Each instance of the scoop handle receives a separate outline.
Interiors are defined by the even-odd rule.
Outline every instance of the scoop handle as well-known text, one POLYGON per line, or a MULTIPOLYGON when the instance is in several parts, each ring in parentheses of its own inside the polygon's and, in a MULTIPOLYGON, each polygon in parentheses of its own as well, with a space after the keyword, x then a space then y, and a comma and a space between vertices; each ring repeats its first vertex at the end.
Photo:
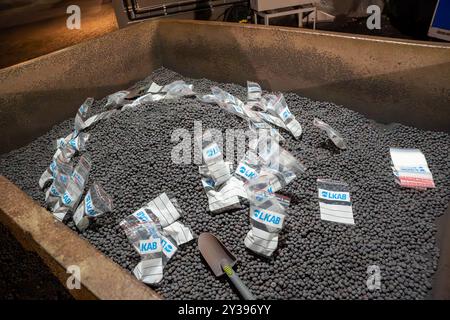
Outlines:
POLYGON ((242 281, 239 277, 237 273, 230 267, 232 266, 225 265, 227 266, 223 266, 223 269, 229 278, 241 295, 245 300, 256 300, 256 299, 247 287, 242 281))

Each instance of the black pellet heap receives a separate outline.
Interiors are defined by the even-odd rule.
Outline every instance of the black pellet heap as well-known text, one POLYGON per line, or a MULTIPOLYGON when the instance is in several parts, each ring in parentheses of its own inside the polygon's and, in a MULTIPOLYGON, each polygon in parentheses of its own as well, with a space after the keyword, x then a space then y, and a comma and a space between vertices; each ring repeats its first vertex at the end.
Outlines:
MULTIPOLYGON (((218 128, 224 132, 228 128, 247 130, 248 123, 214 105, 203 104, 194 98, 183 98, 149 103, 132 110, 125 110, 95 124, 86 131, 90 133, 86 151, 92 158, 93 165, 89 178, 88 186, 97 180, 113 198, 115 209, 80 235, 124 268, 131 271, 140 259, 118 225, 121 220, 164 191, 172 191, 184 212, 182 221, 196 233, 213 232, 238 258, 237 272, 253 293, 261 299, 425 299, 429 296, 439 257, 439 250, 435 239, 436 229, 435 220, 445 212, 450 200, 450 134, 426 131, 398 124, 382 126, 353 111, 331 103, 313 101, 288 92, 285 97, 290 109, 305 130, 299 142, 287 132, 281 131, 286 140, 283 146, 307 166, 307 170, 279 193, 292 197, 287 222, 281 234, 278 248, 271 260, 256 256, 244 247, 243 240, 250 227, 247 205, 241 210, 213 215, 208 212, 207 197, 203 190, 197 164, 174 164, 171 159, 172 148, 180 142, 171 142, 172 132, 178 128, 186 129, 193 134, 194 121, 201 121, 203 129, 218 128), (395 182, 390 164, 389 147, 418 148, 425 154, 437 188, 424 191, 400 188, 395 182), (316 178, 326 178, 344 181, 350 186, 355 222, 354 226, 320 221, 316 178), (328 140, 325 134, 312 125, 313 117, 318 117, 338 130, 346 140, 349 149, 339 152, 328 140), (369 277, 367 270, 372 265, 379 266, 381 275, 381 289, 370 291, 366 283, 369 277)), ((195 241, 182 246, 165 268, 163 281, 155 289, 167 299, 237 299, 238 295, 226 279, 216 279, 202 260, 195 241)), ((38 179, 48 166, 55 151, 55 140, 68 134, 73 128, 73 118, 54 126, 49 132, 24 147, 0 156, 0 172, 44 206, 44 192, 39 190, 38 179)), ((246 102, 246 88, 232 84, 218 84, 204 79, 192 81, 162 67, 141 83, 154 81, 161 85, 180 79, 193 84, 196 92, 202 94, 210 93, 210 86, 217 85, 246 102)), ((106 99, 102 99, 93 106, 91 114, 105 110, 106 99)), ((76 231, 70 218, 66 224, 76 231)))

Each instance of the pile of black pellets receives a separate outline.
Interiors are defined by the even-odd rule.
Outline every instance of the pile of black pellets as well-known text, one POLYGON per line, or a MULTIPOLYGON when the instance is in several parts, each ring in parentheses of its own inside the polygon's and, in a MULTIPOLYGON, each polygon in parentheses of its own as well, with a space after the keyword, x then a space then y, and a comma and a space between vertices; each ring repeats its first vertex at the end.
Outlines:
MULTIPOLYGON (((399 124, 380 125, 356 112, 328 102, 313 101, 292 93, 284 93, 290 109, 304 128, 302 139, 296 140, 287 132, 281 132, 286 140, 282 145, 307 166, 308 170, 279 192, 291 198, 286 225, 280 236, 279 246, 273 257, 269 259, 255 255, 244 246, 244 238, 250 227, 247 204, 243 203, 242 209, 213 215, 208 210, 207 197, 203 190, 193 147, 187 164, 175 164, 171 158, 173 150, 181 141, 171 139, 175 129, 185 129, 189 134, 185 143, 194 144, 194 122, 201 123, 202 129, 217 128, 225 134, 225 129, 248 130, 247 122, 213 105, 204 104, 192 97, 148 103, 135 109, 122 111, 105 120, 100 121, 87 130, 90 134, 86 151, 94 161, 87 186, 96 181, 113 197, 114 211, 105 215, 80 235, 117 263, 130 272, 140 260, 119 226, 120 221, 163 192, 173 192, 183 210, 182 221, 198 235, 203 232, 213 232, 239 259, 236 270, 258 299, 429 299, 439 258, 439 250, 436 238, 436 218, 443 214, 450 202, 450 134, 425 131, 399 124), (437 188, 424 191, 402 188, 395 183, 390 164, 389 147, 418 148, 425 154, 437 188), (334 179, 349 183, 355 220, 354 226, 320 220, 316 178, 334 179), (325 134, 311 124, 316 116, 340 131, 346 140, 349 149, 340 151, 331 144, 325 134), (367 272, 372 265, 378 267, 381 286, 377 289, 369 288, 373 275, 367 272)), ((163 281, 153 288, 168 299, 239 299, 238 294, 226 279, 216 279, 201 257, 195 240, 182 246, 165 267, 163 281)), ((11 180, 34 199, 44 205, 44 193, 38 186, 39 177, 48 166, 55 151, 55 140, 68 134, 73 129, 73 118, 54 126, 51 130, 28 145, 0 157, 0 173, 11 180)), ((210 93, 211 85, 217 85, 245 101, 247 88, 234 84, 220 84, 204 79, 189 79, 161 67, 137 86, 153 81, 163 85, 180 78, 194 85, 194 90, 201 94, 210 93)), ((106 98, 95 102, 90 112, 94 114, 105 110, 106 98)), ((65 222, 71 229, 76 230, 70 217, 65 222)))

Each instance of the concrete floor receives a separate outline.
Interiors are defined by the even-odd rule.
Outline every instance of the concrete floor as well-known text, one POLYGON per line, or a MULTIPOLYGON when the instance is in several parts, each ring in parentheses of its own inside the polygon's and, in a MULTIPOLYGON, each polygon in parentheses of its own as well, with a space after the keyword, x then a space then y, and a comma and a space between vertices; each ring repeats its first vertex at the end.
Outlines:
MULTIPOLYGON (((66 27, 66 20, 69 15, 0 30, 0 68, 4 68, 70 46, 88 39, 94 38, 118 29, 114 12, 111 4, 99 5, 95 10, 87 10, 83 13, 83 7, 81 7, 81 30, 71 30, 66 27)), ((76 4, 77 0, 70 3, 76 4)))

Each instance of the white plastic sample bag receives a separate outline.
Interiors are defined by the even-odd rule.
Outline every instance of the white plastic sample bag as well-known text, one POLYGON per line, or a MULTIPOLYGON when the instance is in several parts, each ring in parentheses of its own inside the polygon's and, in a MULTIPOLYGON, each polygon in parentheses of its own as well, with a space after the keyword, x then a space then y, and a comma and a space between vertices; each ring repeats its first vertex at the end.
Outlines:
POLYGON ((435 185, 432 174, 429 168, 425 157, 421 151, 417 149, 390 148, 390 151, 392 167, 396 182, 403 187, 413 188, 423 190, 429 188, 435 188, 435 185))
POLYGON ((157 219, 157 221, 163 228, 173 223, 181 217, 181 210, 178 205, 177 201, 173 197, 169 198, 169 197, 165 192, 153 200, 146 204, 145 208, 150 210, 157 219))
POLYGON ((74 130, 75 136, 81 131, 86 128, 86 126, 85 122, 87 119, 87 115, 91 106, 93 105, 94 99, 90 97, 85 100, 85 101, 79 108, 75 117, 74 126, 74 130))
POLYGON ((214 140, 212 134, 208 129, 202 136, 196 137, 197 143, 201 145, 202 151, 202 162, 205 164, 198 169, 204 177, 208 177, 214 181, 214 186, 217 187, 219 186, 229 179, 231 176, 230 164, 224 161, 222 152, 218 144, 214 140))
POLYGON ((238 165, 234 174, 237 178, 245 182, 255 179, 259 176, 262 168, 265 164, 263 160, 252 150, 248 150, 245 156, 241 160, 238 165))
POLYGON ((134 108, 139 106, 142 104, 151 102, 158 101, 165 99, 173 99, 185 96, 194 96, 193 85, 187 84, 182 80, 177 80, 167 85, 163 86, 158 85, 153 82, 148 89, 146 94, 136 99, 131 103, 124 105, 123 108, 124 110, 134 108))
POLYGON ((178 221, 181 211, 175 198, 168 196, 165 192, 140 209, 124 219, 120 224, 133 247, 140 254, 142 261, 134 268, 133 272, 137 279, 149 284, 155 284, 160 282, 163 277, 163 270, 165 265, 173 256, 178 251, 179 246, 194 239, 194 234, 190 228, 178 221))
POLYGON ((222 152, 209 131, 207 131, 201 136, 196 138, 198 143, 202 146, 203 161, 204 165, 200 166, 199 170, 202 175, 202 183, 208 199, 209 210, 214 213, 241 208, 240 198, 246 198, 246 193, 243 186, 243 182, 232 175, 232 165, 224 161, 222 152))
POLYGON ((69 175, 73 172, 73 167, 70 161, 74 153, 73 149, 69 147, 64 147, 58 154, 54 156, 48 168, 44 171, 39 180, 39 188, 44 189, 48 182, 54 180, 56 176, 60 173, 64 174, 69 175))
POLYGON ((58 202, 65 191, 67 187, 68 182, 70 178, 71 173, 67 173, 59 172, 54 179, 51 185, 47 190, 45 194, 45 201, 48 207, 51 211, 53 211, 55 206, 58 202))
POLYGON ((352 205, 350 197, 349 188, 347 184, 342 182, 322 179, 317 179, 318 193, 320 212, 320 219, 334 222, 354 225, 354 221, 352 205))
POLYGON ((119 91, 112 94, 107 97, 106 109, 107 108, 112 108, 117 109, 121 108, 124 104, 126 98, 130 93, 130 91, 122 90, 124 91, 119 91))
POLYGON ((256 179, 252 180, 245 186, 250 204, 250 213, 251 229, 247 234, 244 241, 246 247, 256 253, 267 257, 271 256, 277 248, 278 244, 278 236, 284 225, 286 217, 285 206, 290 202, 286 201, 280 202, 276 195, 272 191, 271 178, 267 175, 261 175, 256 179))
POLYGON ((73 172, 68 181, 66 189, 56 205, 53 212, 54 216, 59 220, 62 221, 69 210, 75 210, 79 202, 84 190, 89 174, 91 167, 91 161, 90 157, 86 155, 82 155, 79 160, 73 172))
POLYGON ((87 133, 81 132, 75 137, 73 137, 72 138, 73 134, 71 134, 65 138, 61 138, 56 141, 57 148, 63 148, 67 146, 71 147, 76 152, 82 152, 86 150, 85 148, 87 140, 89 139, 89 134, 87 133))
POLYGON ((275 116, 279 117, 283 123, 285 128, 296 138, 299 138, 302 134, 303 130, 299 122, 295 118, 295 117, 290 111, 284 97, 282 93, 277 95, 265 95, 266 106, 265 110, 275 116))
POLYGON ((175 240, 176 245, 181 245, 190 241, 194 239, 192 231, 187 227, 185 225, 178 221, 175 222, 163 228, 163 232, 172 239, 175 240))
POLYGON ((247 100, 250 101, 259 101, 262 97, 262 91, 261 87, 258 83, 249 81, 247 81, 247 100))
POLYGON ((289 109, 285 100, 283 94, 269 94, 262 96, 262 91, 260 86, 256 83, 247 81, 248 100, 247 104, 252 108, 257 108, 262 110, 256 113, 260 118, 269 123, 289 131, 296 139, 300 137, 303 131, 301 126, 289 109))
POLYGON ((242 101, 219 87, 214 86, 211 88, 212 94, 215 98, 215 102, 221 107, 229 112, 234 114, 247 120, 247 116, 245 113, 244 108, 244 104, 242 101))
POLYGON ((137 279, 145 283, 152 284, 159 283, 163 278, 163 251, 161 241, 157 226, 143 210, 138 210, 138 211, 122 220, 120 224, 130 242, 141 257, 141 260, 134 269, 133 272, 137 279))
POLYGON ((165 99, 172 99, 185 96, 193 96, 197 94, 193 91, 193 86, 194 85, 185 83, 183 80, 178 80, 164 86, 164 87, 160 90, 165 93, 165 99))
POLYGON ((314 118, 313 123, 313 125, 317 127, 326 132, 328 136, 335 145, 340 149, 345 149, 347 148, 346 143, 344 139, 340 133, 336 130, 323 121, 317 118, 314 118))
POLYGON ((73 218, 75 224, 78 230, 82 231, 86 229, 89 225, 91 221, 100 216, 113 210, 113 204, 112 199, 104 190, 98 183, 94 182, 92 186, 89 189, 85 197, 74 213, 73 218))
POLYGON ((248 198, 242 181, 234 177, 230 177, 230 179, 228 180, 218 188, 215 188, 213 184, 208 184, 208 180, 205 178, 201 179, 206 192, 208 200, 209 210, 214 213, 237 209, 241 209, 240 198, 248 198))
POLYGON ((258 138, 257 149, 258 155, 264 160, 266 172, 271 172, 277 178, 279 182, 272 181, 272 186, 274 186, 276 191, 282 188, 296 178, 300 174, 306 172, 306 167, 290 153, 279 145, 277 141, 272 137, 266 137, 258 138))

